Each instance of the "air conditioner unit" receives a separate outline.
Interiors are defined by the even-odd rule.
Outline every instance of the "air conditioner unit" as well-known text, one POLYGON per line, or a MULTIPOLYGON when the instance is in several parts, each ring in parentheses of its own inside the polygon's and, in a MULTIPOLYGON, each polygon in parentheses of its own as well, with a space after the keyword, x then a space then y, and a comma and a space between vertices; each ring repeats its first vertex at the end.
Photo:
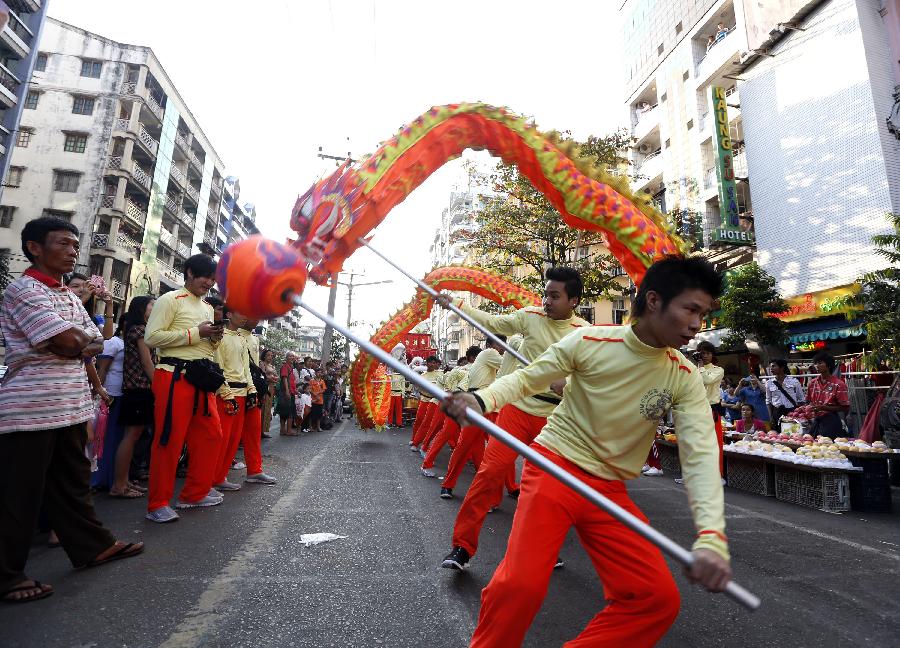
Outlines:
POLYGON ((640 153, 645 155, 650 153, 651 152, 653 148, 650 144, 645 142, 639 145, 638 150, 640 153))

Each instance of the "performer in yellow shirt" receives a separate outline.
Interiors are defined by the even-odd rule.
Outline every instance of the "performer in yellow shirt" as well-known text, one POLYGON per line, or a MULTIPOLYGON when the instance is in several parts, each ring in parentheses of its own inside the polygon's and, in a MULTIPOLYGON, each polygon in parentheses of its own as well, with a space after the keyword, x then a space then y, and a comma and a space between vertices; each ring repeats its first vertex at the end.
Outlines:
MULTIPOLYGON (((442 429, 448 417, 444 413, 439 407, 437 399, 431 397, 430 401, 435 406, 428 425, 424 431, 424 438, 420 445, 420 455, 424 458, 434 439, 442 429)), ((447 391, 447 382, 449 378, 456 385, 456 377, 450 378, 451 374, 457 367, 452 368, 445 366, 436 379, 435 384, 440 388, 447 391)), ((457 362, 465 363, 464 357, 457 362)))
MULTIPOLYGON (((724 477, 723 432, 721 417, 722 413, 721 398, 721 384, 724 377, 724 369, 714 363, 715 357, 715 346, 710 342, 704 340, 699 343, 697 349, 697 363, 700 375, 704 385, 712 413, 719 452, 720 474, 724 477)), ((674 480, 679 483, 683 483, 683 478, 674 480)))
MULTIPOLYGON (((496 334, 510 335, 519 334, 525 336, 518 352, 531 362, 546 351, 549 346, 589 323, 575 315, 574 311, 580 300, 583 289, 581 278, 577 270, 562 267, 548 269, 545 274, 546 282, 543 299, 543 307, 526 307, 507 315, 490 315, 461 302, 458 307, 488 330, 496 334)), ((453 551, 441 562, 444 568, 460 569, 476 553, 480 531, 486 515, 502 499, 502 486, 517 459, 516 453, 492 437, 488 442, 481 465, 467 492, 456 518, 452 539, 453 551)), ((548 387, 543 392, 530 394, 510 402, 498 413, 497 424, 524 443, 531 443, 546 423, 547 418, 560 402, 560 396, 548 387)), ((442 296, 437 301, 448 302, 447 296, 442 296)))
MULTIPOLYGON (((445 477, 442 482, 440 497, 444 499, 452 499, 454 488, 466 462, 471 460, 477 471, 483 458, 485 442, 485 434, 478 426, 466 426, 461 429, 457 443, 451 455, 445 477)), ((477 347, 471 347, 467 352, 467 357, 471 357, 471 365, 464 385, 459 386, 466 391, 475 391, 491 384, 495 379, 502 363, 504 348, 492 340, 488 340, 485 349, 481 350, 477 347), (473 353, 475 349, 479 350, 477 354, 473 353)), ((491 421, 496 420, 496 414, 487 414, 491 421)), ((507 338, 501 334, 498 338, 505 342, 507 338)))
POLYGON ((174 489, 177 466, 183 446, 187 443, 190 459, 187 477, 175 507, 181 508, 213 506, 222 502, 221 495, 211 489, 215 473, 221 430, 214 398, 215 388, 202 389, 188 382, 184 372, 192 363, 208 378, 216 346, 223 335, 223 325, 213 323, 213 308, 202 299, 215 284, 216 261, 206 255, 198 254, 188 259, 184 265, 185 283, 184 288, 166 293, 157 299, 146 326, 144 339, 148 347, 157 349, 159 358, 152 383, 155 406, 155 433, 151 455, 147 519, 161 523, 175 521, 179 516, 169 505, 174 489))
MULTIPOLYGON (((721 280, 707 260, 669 257, 654 264, 646 273, 633 305, 634 325, 584 328, 553 345, 533 363, 476 392, 453 394, 445 405, 449 414, 464 420, 465 408, 490 412, 535 393, 541 393, 554 381, 568 376, 562 400, 531 447, 637 517, 646 519, 628 496, 623 480, 637 477, 660 420, 671 408, 675 417, 681 463, 697 534, 688 578, 712 591, 723 591, 731 576, 724 520, 724 504, 709 402, 697 369, 676 349, 694 337, 721 290, 721 280)), ((470 646, 519 646, 544 598, 557 554, 570 528, 574 526, 601 579, 608 603, 572 643, 587 646, 654 646, 679 614, 680 594, 659 549, 567 487, 526 461, 517 509, 504 558, 483 593, 479 620, 470 646)))
MULTIPOLYGON (((441 449, 448 443, 455 448, 461 427, 450 417, 442 416, 442 426, 432 439, 429 445, 423 444, 423 448, 427 448, 425 457, 421 466, 421 473, 427 477, 435 477, 433 470, 435 460, 441 449)), ((457 366, 444 376, 442 386, 445 391, 452 392, 462 388, 468 376, 469 365, 481 350, 480 347, 474 346, 468 349, 465 357, 459 359, 457 366)))
MULTIPOLYGON (((414 422, 412 436, 409 446, 412 451, 418 452, 421 444, 430 428, 434 412, 438 409, 435 399, 431 398, 429 394, 422 392, 419 397, 419 405, 414 422)), ((433 355, 426 358, 426 365, 427 371, 421 376, 435 385, 443 374, 440 370, 440 359, 433 355)))

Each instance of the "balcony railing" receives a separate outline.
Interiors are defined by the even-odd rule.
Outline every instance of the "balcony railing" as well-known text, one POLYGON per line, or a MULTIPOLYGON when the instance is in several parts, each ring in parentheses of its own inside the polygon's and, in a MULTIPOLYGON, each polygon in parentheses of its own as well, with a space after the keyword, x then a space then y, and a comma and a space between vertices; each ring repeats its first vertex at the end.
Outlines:
POLYGON ((124 283, 117 280, 113 280, 112 285, 112 293, 113 297, 119 299, 124 300, 127 294, 128 286, 124 283))
POLYGON ((143 227, 146 219, 146 212, 130 200, 126 200, 125 209, 125 214, 135 223, 143 227))
POLYGON ((116 247, 126 252, 135 257, 137 257, 140 244, 121 232, 117 234, 116 241, 116 247))
POLYGON ((711 189, 715 187, 717 183, 717 179, 715 167, 706 170, 704 178, 704 189, 711 189))
POLYGON ((115 195, 109 194, 104 194, 101 199, 101 208, 113 209, 115 206, 115 195))
POLYGON ((215 207, 209 207, 207 213, 207 219, 211 220, 215 224, 217 221, 219 212, 218 205, 215 207))
POLYGON ((189 153, 189 157, 190 161, 198 170, 202 171, 204 164, 195 153, 194 153, 192 149, 189 153))
POLYGON ((183 274, 171 266, 161 260, 157 260, 160 270, 161 275, 176 285, 181 281, 183 274))
POLYGON ((130 120, 127 118, 116 118, 114 126, 115 130, 125 132, 129 131, 130 125, 130 120))
POLYGON ((189 151, 189 148, 187 140, 184 134, 177 131, 175 139, 176 144, 186 153, 189 151))
POLYGON ((157 154, 159 143, 145 128, 143 124, 139 124, 139 136, 141 140, 145 145, 151 151, 153 155, 157 154))
POLYGON ((121 94, 128 95, 137 95, 137 82, 126 81, 122 85, 120 89, 121 94))
POLYGON ((194 216, 182 209, 178 213, 178 217, 192 232, 195 227, 196 221, 194 216))
POLYGON ((175 248, 174 238, 171 232, 170 232, 163 227, 161 227, 160 232, 160 241, 171 249, 175 248))
POLYGON ((17 89, 21 82, 14 74, 7 69, 4 65, 0 64, 0 85, 2 85, 15 95, 17 89))
POLYGON ((220 181, 212 183, 211 188, 214 194, 221 196, 222 191, 224 182, 220 180, 220 181))
POLYGON ((109 234, 94 233, 92 237, 92 246, 99 248, 109 248, 109 234))
POLYGON ((190 246, 178 240, 177 245, 177 251, 182 257, 186 258, 190 257, 190 246))
POLYGON ((215 238, 214 234, 208 234, 208 233, 204 235, 204 242, 212 248, 215 248, 215 238))
POLYGON ((107 168, 112 169, 121 169, 123 158, 120 154, 119 156, 109 156, 107 162, 107 168))
POLYGON ((145 98, 144 96, 145 102, 148 107, 154 114, 158 119, 162 120, 164 111, 163 107, 148 93, 145 98))
POLYGON ((189 196, 192 197, 195 202, 199 202, 199 190, 192 185, 188 183, 186 185, 186 191, 189 196))
POLYGON ((137 162, 133 162, 132 175, 136 181, 150 191, 152 184, 152 177, 140 167, 137 162))
POLYGON ((173 215, 175 215, 179 212, 180 208, 179 200, 177 198, 167 194, 165 202, 165 209, 173 215))
POLYGON ((185 174, 173 164, 170 170, 171 177, 173 177, 179 185, 183 187, 187 184, 185 174))

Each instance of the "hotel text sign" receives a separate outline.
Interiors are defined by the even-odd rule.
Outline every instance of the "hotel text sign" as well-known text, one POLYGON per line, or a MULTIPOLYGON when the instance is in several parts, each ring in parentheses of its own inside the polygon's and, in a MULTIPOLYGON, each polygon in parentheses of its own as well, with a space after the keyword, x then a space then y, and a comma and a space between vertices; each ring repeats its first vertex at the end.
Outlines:
POLYGON ((716 169, 720 210, 722 217, 722 225, 711 232, 711 243, 723 245, 755 245, 755 238, 752 232, 742 230, 740 225, 733 160, 733 146, 730 134, 725 92, 722 87, 712 86, 711 92, 716 161, 716 169))

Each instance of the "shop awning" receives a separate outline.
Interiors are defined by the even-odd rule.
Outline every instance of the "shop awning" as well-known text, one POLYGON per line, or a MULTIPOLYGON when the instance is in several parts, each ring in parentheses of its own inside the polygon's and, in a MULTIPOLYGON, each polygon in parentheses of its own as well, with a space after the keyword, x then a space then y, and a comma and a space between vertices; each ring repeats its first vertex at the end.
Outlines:
POLYGON ((833 322, 827 325, 812 326, 814 322, 803 322, 809 330, 801 331, 796 329, 798 325, 791 326, 789 340, 790 344, 799 344, 821 340, 833 340, 864 336, 866 335, 865 325, 859 320, 848 322, 845 318, 841 323, 833 322))

